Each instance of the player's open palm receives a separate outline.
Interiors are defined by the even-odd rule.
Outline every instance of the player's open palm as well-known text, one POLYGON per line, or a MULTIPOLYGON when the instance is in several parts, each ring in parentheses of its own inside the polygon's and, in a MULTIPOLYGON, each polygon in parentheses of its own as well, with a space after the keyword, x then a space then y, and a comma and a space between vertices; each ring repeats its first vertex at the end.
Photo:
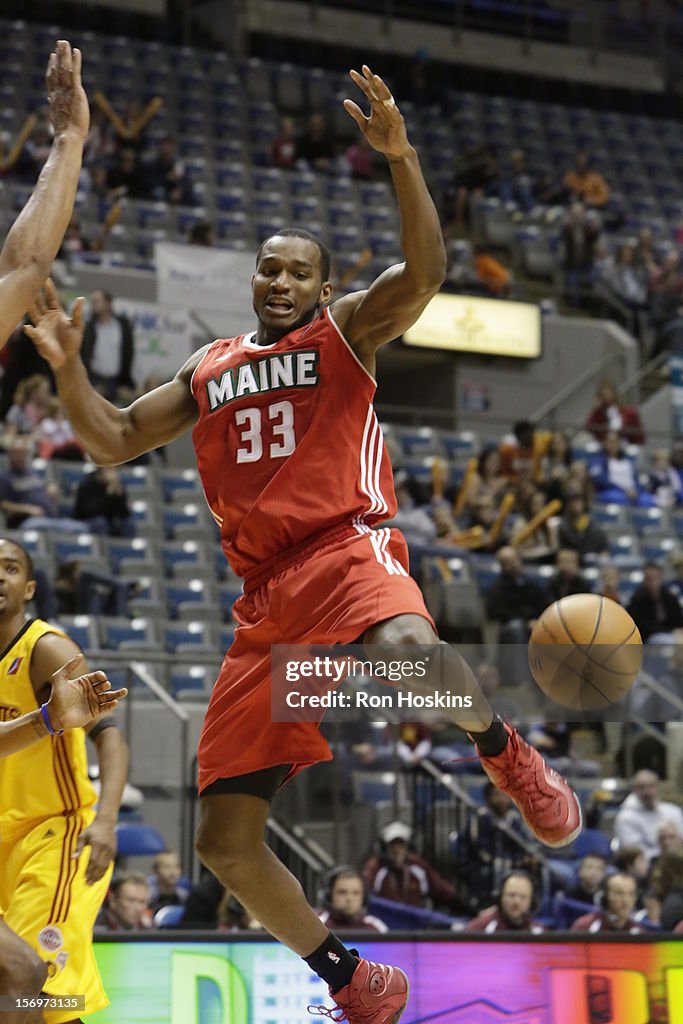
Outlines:
POLYGON ((78 133, 85 139, 89 129, 89 105, 81 80, 81 51, 77 49, 73 50, 67 40, 58 40, 55 51, 50 55, 46 76, 46 82, 51 120, 56 136, 70 130, 78 133))
POLYGON ((62 307, 56 288, 49 278, 45 286, 28 311, 34 326, 26 326, 25 331, 34 343, 40 354, 48 363, 53 371, 58 371, 80 353, 83 335, 83 314, 84 298, 80 297, 75 301, 70 317, 62 307))
POLYGON ((125 689, 113 690, 104 672, 97 671, 76 675, 84 657, 78 654, 52 675, 52 691, 48 706, 48 712, 52 726, 56 730, 84 727, 92 722, 102 714, 114 710, 119 700, 128 695, 125 689))
POLYGON ((351 78, 363 93, 370 103, 370 116, 366 117, 359 106, 350 99, 343 100, 345 109, 354 119, 370 146, 390 159, 403 158, 410 149, 404 120, 388 87, 378 75, 373 74, 368 65, 363 65, 361 74, 354 70, 349 71, 351 78))

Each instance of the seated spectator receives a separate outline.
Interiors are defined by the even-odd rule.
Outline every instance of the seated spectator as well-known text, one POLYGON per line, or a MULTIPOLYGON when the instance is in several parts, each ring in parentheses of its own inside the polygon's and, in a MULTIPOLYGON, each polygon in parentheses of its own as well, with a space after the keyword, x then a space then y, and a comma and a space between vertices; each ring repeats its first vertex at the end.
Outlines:
POLYGON ((651 358, 670 347, 666 328, 678 319, 680 306, 683 299, 683 275, 680 264, 680 255, 677 249, 672 248, 666 253, 659 268, 653 271, 649 283, 651 321, 657 335, 654 347, 650 354, 651 358))
POLYGON ((655 504, 653 497, 645 492, 641 491, 633 459, 628 456, 623 448, 619 434, 615 431, 608 431, 603 441, 602 452, 592 463, 590 469, 591 477, 594 483, 598 500, 604 503, 631 504, 643 507, 649 507, 655 504))
POLYGON ((13 402, 5 418, 5 426, 4 439, 6 446, 16 435, 32 435, 36 433, 42 420, 48 415, 52 394, 50 380, 41 374, 36 374, 22 380, 17 386, 13 402))
POLYGON ((108 160, 114 155, 116 147, 116 140, 113 128, 104 111, 93 101, 90 105, 90 124, 88 134, 84 146, 83 163, 89 168, 94 164, 100 164, 108 160))
POLYGON ((497 194, 500 174, 496 152, 491 145, 483 145, 462 153, 455 163, 453 184, 447 199, 451 208, 445 217, 447 224, 446 231, 454 230, 462 234, 468 226, 470 201, 484 194, 497 194))
POLYGON ((477 275, 487 295, 498 297, 509 296, 512 288, 512 276, 510 271, 497 259, 490 253, 484 245, 479 243, 474 247, 474 262, 477 275))
POLYGON ((134 872, 118 874, 112 881, 107 899, 97 918, 95 926, 95 931, 134 931, 152 928, 152 914, 150 906, 150 890, 145 876, 134 872))
POLYGON ((85 522, 90 532, 126 537, 132 537, 135 533, 134 524, 130 514, 127 495, 118 471, 117 467, 99 467, 84 476, 79 484, 76 495, 73 514, 74 518, 85 522))
POLYGON ((531 918, 535 892, 534 880, 526 871, 514 870, 504 880, 496 906, 481 913, 466 925, 465 931, 489 934, 510 931, 538 934, 545 931, 544 926, 531 918))
POLYGON ((643 850, 637 846, 625 846, 618 849, 612 858, 612 863, 617 872, 633 878, 636 883, 638 894, 639 905, 646 893, 646 882, 649 874, 650 866, 643 850))
POLYGON ((677 852, 662 853, 657 863, 655 875, 653 882, 653 890, 661 905, 660 918, 660 925, 664 931, 674 931, 683 920, 683 853, 677 852))
POLYGON ((565 174, 563 183, 566 189, 589 207, 600 208, 604 207, 610 199, 610 191, 607 183, 600 173, 591 168, 588 154, 580 151, 577 155, 573 168, 565 174))
POLYGON ((395 476, 395 490, 398 508, 393 520, 393 524, 402 531, 409 546, 427 545, 435 541, 437 534, 437 528, 426 508, 417 506, 410 490, 407 473, 403 470, 399 470, 395 476))
POLYGON ((31 445, 24 438, 18 437, 12 443, 8 452, 8 469, 0 474, 0 509, 6 516, 7 525, 11 530, 23 525, 29 528, 50 528, 67 532, 82 532, 82 524, 76 524, 74 520, 57 518, 58 511, 57 506, 58 491, 54 485, 45 483, 44 479, 34 471, 31 463, 32 455, 31 445))
POLYGON ((111 294, 97 288, 91 295, 91 314, 85 325, 82 346, 82 358, 93 386, 109 399, 113 399, 120 389, 134 389, 136 385, 131 374, 134 356, 134 336, 132 326, 127 317, 115 314, 113 310, 113 300, 111 294))
POLYGON ((598 587, 598 593, 602 596, 608 598, 616 603, 621 604, 621 599, 619 591, 620 583, 620 572, 618 567, 608 565, 602 567, 600 571, 600 581, 598 587))
POLYGON ((207 869, 202 868, 199 881, 192 886, 186 903, 183 918, 183 928, 202 930, 209 930, 214 929, 219 925, 218 912, 226 892, 225 888, 212 872, 207 869))
POLYGON ((36 115, 29 115, 5 158, 0 165, 0 176, 9 176, 32 184, 37 180, 40 170, 48 158, 52 143, 52 131, 48 115, 42 111, 36 115))
POLYGON ((532 533, 528 534, 528 529, 535 518, 548 504, 543 492, 535 488, 525 500, 521 515, 517 519, 511 532, 511 542, 525 562, 546 563, 552 559, 557 551, 557 535, 559 520, 554 515, 547 518, 536 527, 532 533), (526 539, 520 539, 526 534, 526 539))
POLYGON ((542 480, 542 462, 548 450, 552 437, 549 433, 535 430, 533 424, 526 420, 519 420, 513 426, 513 437, 504 439, 499 448, 502 474, 513 484, 526 479, 538 481, 542 480))
POLYGON ((637 899, 637 888, 635 879, 628 875, 617 873, 608 876, 605 880, 601 909, 578 918, 571 927, 571 931, 600 932, 622 932, 632 934, 642 934, 645 930, 634 917, 637 899))
POLYGON ((683 612, 676 596, 664 585, 662 568, 655 563, 649 563, 644 566, 642 584, 635 590, 626 608, 639 629, 643 642, 660 639, 662 635, 670 642, 672 632, 683 627, 683 612))
POLYGON ((85 453, 83 447, 66 415, 63 405, 58 398, 51 398, 47 414, 40 424, 36 433, 38 456, 45 459, 54 458, 70 461, 83 461, 85 453))
MULTIPOLYGON (((494 552, 509 543, 508 535, 509 529, 507 522, 503 522, 499 529, 496 525, 499 519, 499 511, 492 497, 485 495, 481 495, 471 505, 467 524, 469 529, 480 527, 482 531, 482 537, 481 542, 477 544, 477 550, 481 552, 494 552)), ((437 529, 439 524, 437 519, 437 529)))
POLYGON ((662 448, 655 451, 652 458, 652 468, 649 475, 648 490, 654 496, 657 506, 661 508, 670 508, 683 502, 683 484, 679 474, 671 465, 669 450, 662 448))
POLYGON ((274 167, 282 169, 291 169, 295 164, 297 157, 297 146, 295 122, 292 117, 286 116, 281 119, 279 132, 273 142, 271 150, 271 161, 274 167))
POLYGON ((638 772, 633 779, 633 790, 622 804, 615 818, 614 831, 620 846, 640 846, 649 862, 660 854, 659 829, 666 824, 672 824, 683 836, 683 811, 680 806, 659 800, 659 779, 655 773, 646 769, 638 772))
POLYGON ((158 143, 156 155, 144 165, 143 169, 146 179, 146 190, 149 197, 175 205, 190 206, 194 204, 194 197, 191 183, 182 160, 178 155, 177 144, 172 136, 166 135, 158 143))
POLYGON ((526 155, 522 149, 514 149, 510 155, 509 166, 502 171, 499 186, 499 196, 505 202, 513 202, 520 208, 522 212, 527 213, 533 208, 536 203, 534 192, 534 184, 528 169, 526 155))
POLYGON ((547 452, 543 460, 542 467, 546 497, 547 501, 563 498, 572 460, 570 440, 564 432, 556 431, 552 435, 548 444, 547 452))
MULTIPOLYGON (((218 907, 217 916, 217 925, 216 930, 225 932, 264 931, 263 926, 232 894, 226 891, 218 907)), ((183 925, 186 923, 183 918, 183 925)))
POLYGON ((153 913, 165 906, 174 905, 185 905, 189 894, 190 886, 187 880, 182 879, 182 873, 178 854, 172 851, 168 851, 155 855, 152 866, 152 874, 147 878, 150 891, 150 906, 153 913))
POLYGON ((598 441, 604 441, 609 432, 614 432, 627 443, 642 445, 646 441, 639 412, 636 407, 627 405, 621 401, 613 384, 608 381, 602 381, 595 396, 593 407, 585 423, 585 429, 590 431, 598 441))
POLYGON ((348 147, 344 154, 344 158, 348 166, 351 177, 360 180, 371 180, 375 171, 374 151, 367 141, 364 135, 361 134, 358 139, 348 147))
POLYGON ((341 867, 333 870, 327 877, 322 909, 316 911, 323 924, 334 932, 349 930, 356 930, 384 933, 388 931, 387 926, 378 918, 367 913, 366 906, 365 884, 361 875, 351 867, 341 867))
POLYGON ((187 244, 208 247, 213 247, 215 244, 215 233, 214 228, 210 221, 206 220, 201 220, 193 224, 190 231, 187 244))
POLYGON ((396 745, 396 749, 402 768, 407 769, 416 768, 422 759, 429 757, 432 749, 431 734, 429 729, 424 722, 415 721, 413 722, 400 722, 399 727, 399 737, 396 745))
POLYGON ((607 536, 601 526, 593 520, 587 509, 585 498, 581 492, 574 490, 569 492, 565 505, 564 513, 558 528, 558 543, 562 549, 571 549, 577 551, 582 565, 591 560, 591 556, 603 554, 608 550, 607 536))
POLYGON ((508 477, 501 471, 501 458, 500 451, 495 447, 488 447, 483 450, 478 459, 476 472, 469 479, 467 490, 467 503, 472 504, 480 497, 488 497, 498 504, 503 494, 509 487, 508 477))
POLYGON ((553 602, 570 595, 591 592, 591 587, 585 577, 580 573, 578 552, 573 549, 562 548, 557 552, 556 561, 556 572, 546 585, 550 599, 553 602))
POLYGON ((45 376, 49 382, 51 392, 54 392, 54 377, 48 364, 38 352, 32 341, 23 328, 30 322, 26 316, 10 336, 6 345, 2 351, 2 363, 4 374, 0 381, 1 392, 0 403, 0 419, 5 420, 9 409, 16 400, 16 392, 21 382, 35 375, 45 376))
POLYGON ((564 892, 565 896, 576 901, 586 903, 598 903, 600 893, 607 875, 607 863, 604 857, 598 854, 590 853, 580 859, 575 883, 564 892))
POLYGON ((498 879, 519 864, 522 854, 520 847, 506 830, 521 831, 521 818, 509 797, 490 782, 484 788, 485 807, 470 815, 464 830, 459 833, 457 850, 458 876, 465 883, 473 904, 478 907, 490 900, 490 894, 495 890, 498 879))
POLYGON ((582 202, 574 202, 569 209, 564 221, 562 232, 564 251, 564 270, 568 301, 572 306, 580 308, 588 304, 588 293, 592 292, 595 273, 595 254, 602 227, 598 214, 587 212, 582 202))
POLYGON ((146 183, 144 171, 134 149, 127 148, 120 151, 115 161, 108 169, 106 173, 106 186, 110 199, 119 199, 125 197, 136 199, 146 198, 146 183))
POLYGON ((59 252, 59 258, 69 261, 79 254, 86 252, 98 252, 102 250, 112 229, 119 220, 122 212, 122 203, 115 203, 109 209, 103 222, 100 226, 98 233, 92 237, 84 235, 76 215, 72 216, 59 252))
POLYGON ((683 833, 674 822, 666 822, 659 827, 657 837, 662 857, 666 854, 677 854, 683 856, 683 833))
POLYGON ((113 127, 116 147, 133 149, 133 153, 144 146, 146 129, 149 123, 163 105, 163 99, 158 96, 153 98, 144 109, 140 101, 136 99, 130 100, 126 105, 123 115, 119 116, 114 110, 108 98, 98 89, 93 96, 93 101, 103 113, 113 127))
POLYGON ((525 574, 520 556, 514 548, 507 546, 498 551, 497 559, 501 572, 486 595, 486 607, 490 619, 501 624, 499 643, 504 644, 526 644, 534 624, 549 602, 547 592, 535 581, 528 578, 525 574))
POLYGON ((71 560, 59 564, 56 571, 55 590, 59 615, 85 614, 94 616, 105 615, 125 617, 129 614, 128 600, 137 587, 136 581, 112 576, 89 566, 84 568, 78 560, 71 560))
POLYGON ((363 868, 363 877, 370 893, 397 902, 426 909, 450 903, 455 897, 455 888, 435 870, 425 859, 410 851, 409 844, 412 833, 410 827, 401 822, 395 821, 385 826, 380 835, 381 854, 369 859, 363 868))
POLYGON ((330 168, 335 156, 334 142, 323 115, 317 112, 310 115, 307 127, 297 140, 296 151, 296 160, 315 171, 325 171, 330 168))

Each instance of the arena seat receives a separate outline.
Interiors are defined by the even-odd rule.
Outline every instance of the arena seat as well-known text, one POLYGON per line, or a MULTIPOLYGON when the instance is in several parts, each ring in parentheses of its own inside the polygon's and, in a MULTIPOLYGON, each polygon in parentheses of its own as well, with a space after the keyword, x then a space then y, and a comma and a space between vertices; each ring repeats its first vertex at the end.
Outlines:
POLYGON ((157 634, 150 619, 141 618, 129 620, 113 617, 102 617, 99 622, 102 645, 105 649, 124 650, 135 650, 158 649, 157 634))
POLYGON ((168 905, 159 909, 154 916, 153 923, 155 928, 166 929, 177 927, 181 924, 186 908, 182 905, 168 905))
POLYGON ((175 698, 180 691, 190 692, 188 691, 210 693, 216 678, 216 671, 209 666, 199 665, 181 665, 172 668, 169 677, 169 687, 171 695, 175 698))
POLYGON ((60 614, 59 619, 59 625, 78 646, 85 651, 98 649, 100 645, 98 639, 97 623, 91 615, 68 615, 60 614))
POLYGON ((116 824, 117 856, 152 856, 166 851, 166 842, 156 829, 147 825, 134 823, 116 824))

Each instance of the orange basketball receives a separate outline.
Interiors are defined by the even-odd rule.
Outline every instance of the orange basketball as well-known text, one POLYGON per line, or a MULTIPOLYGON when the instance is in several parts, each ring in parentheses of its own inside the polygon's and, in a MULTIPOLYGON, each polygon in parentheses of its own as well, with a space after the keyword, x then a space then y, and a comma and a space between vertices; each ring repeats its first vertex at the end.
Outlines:
POLYGON ((634 621, 624 608, 608 598, 592 594, 578 594, 565 597, 548 607, 537 621, 530 638, 528 654, 531 672, 536 682, 546 695, 563 707, 585 711, 603 709, 620 700, 630 689, 640 669, 642 658, 642 640, 634 621))

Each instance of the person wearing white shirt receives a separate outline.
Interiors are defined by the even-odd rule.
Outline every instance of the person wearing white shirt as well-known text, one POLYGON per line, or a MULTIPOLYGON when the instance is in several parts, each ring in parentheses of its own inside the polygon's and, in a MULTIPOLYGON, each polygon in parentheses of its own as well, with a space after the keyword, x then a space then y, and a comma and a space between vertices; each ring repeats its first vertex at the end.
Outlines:
POLYGON ((639 846, 644 852, 649 861, 660 855, 659 831, 662 826, 669 823, 674 824, 683 835, 683 809, 677 805, 659 800, 659 780, 655 772, 645 769, 635 774, 633 781, 633 790, 623 803, 615 819, 615 834, 620 846, 639 846))

